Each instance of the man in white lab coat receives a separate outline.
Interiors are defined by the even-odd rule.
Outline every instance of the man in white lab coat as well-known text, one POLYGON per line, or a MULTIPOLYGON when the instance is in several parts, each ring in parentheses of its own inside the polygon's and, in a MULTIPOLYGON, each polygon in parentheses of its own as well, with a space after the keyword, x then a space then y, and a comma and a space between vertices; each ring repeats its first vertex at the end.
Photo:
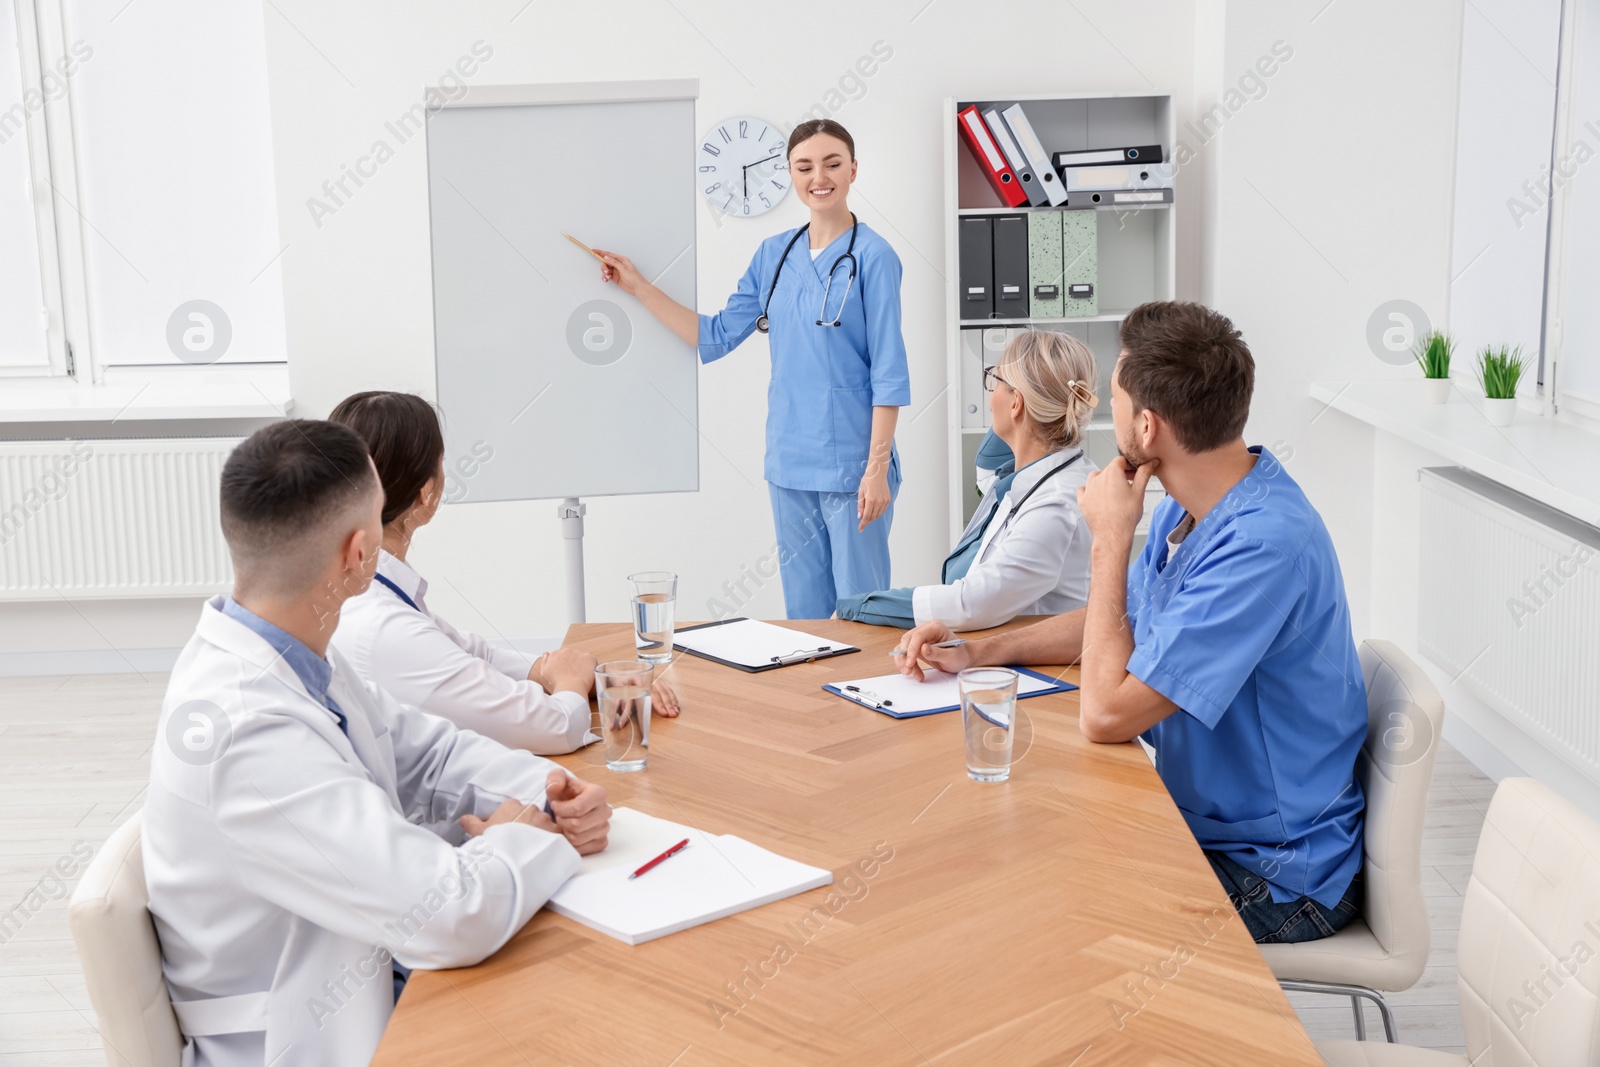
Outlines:
POLYGON ((371 1058, 410 967, 443 968, 475 964, 501 947, 576 869, 581 855, 605 848, 610 814, 603 788, 570 777, 556 765, 404 706, 362 681, 328 645, 343 601, 366 588, 377 560, 383 496, 364 445, 352 430, 332 423, 292 419, 261 429, 232 452, 221 475, 222 523, 237 574, 233 594, 211 600, 171 676, 154 751, 143 838, 147 881, 169 989, 186 1042, 184 1067, 352 1067, 371 1058))

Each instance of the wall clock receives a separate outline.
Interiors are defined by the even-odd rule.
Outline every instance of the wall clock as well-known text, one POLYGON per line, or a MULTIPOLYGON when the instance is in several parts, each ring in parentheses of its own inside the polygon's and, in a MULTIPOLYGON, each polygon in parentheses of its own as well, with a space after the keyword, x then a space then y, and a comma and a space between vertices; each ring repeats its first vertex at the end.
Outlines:
POLYGON ((787 135, 774 125, 758 118, 735 117, 713 126, 704 136, 697 155, 697 186, 713 211, 719 215, 750 217, 762 215, 779 204, 792 186, 786 155, 787 135))

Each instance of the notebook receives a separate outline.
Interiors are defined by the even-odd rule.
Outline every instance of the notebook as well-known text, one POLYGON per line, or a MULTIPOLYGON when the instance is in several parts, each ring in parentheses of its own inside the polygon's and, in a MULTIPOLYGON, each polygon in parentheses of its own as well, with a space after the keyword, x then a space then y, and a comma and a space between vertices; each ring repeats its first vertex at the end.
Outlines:
POLYGON ((860 651, 858 647, 746 617, 679 629, 674 636, 674 647, 679 650, 748 672, 755 672, 860 651))
POLYGON ((607 849, 582 859, 578 872, 548 900, 550 910, 626 943, 636 945, 832 883, 833 872, 793 861, 732 835, 712 835, 622 806, 613 810, 607 849), (633 880, 628 875, 687 837, 690 846, 633 880))
MULTIPOLYGON (((899 673, 864 679, 825 684, 824 690, 896 718, 911 718, 957 710, 961 706, 957 676, 932 669, 924 670, 925 681, 921 682, 899 673)), ((1078 686, 1020 667, 1010 667, 1018 673, 1018 699, 1074 690, 1078 686)))

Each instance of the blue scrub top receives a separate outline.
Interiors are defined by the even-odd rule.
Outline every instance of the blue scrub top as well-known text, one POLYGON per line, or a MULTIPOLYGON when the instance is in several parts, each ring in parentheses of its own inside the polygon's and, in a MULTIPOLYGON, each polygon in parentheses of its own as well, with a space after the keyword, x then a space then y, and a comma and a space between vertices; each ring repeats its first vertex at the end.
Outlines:
POLYGON ((1341 571, 1326 527, 1297 484, 1270 453, 1256 446, 1257 464, 1189 534, 1168 560, 1166 539, 1186 513, 1170 496, 1153 513, 1147 543, 1128 573, 1128 608, 1136 646, 1127 670, 1181 708, 1143 735, 1157 750, 1157 770, 1202 848, 1220 851, 1268 881, 1275 902, 1309 896, 1327 908, 1334 908, 1361 865, 1364 795, 1354 769, 1368 726, 1364 678, 1354 643, 1341 571))
MULTIPOLYGON (((897 255, 881 235, 860 223, 854 250, 859 272, 846 300, 849 262, 838 263, 825 315, 821 313, 828 272, 849 246, 849 229, 813 259, 804 238, 789 252, 768 310, 771 363, 764 477, 774 485, 788 489, 823 492, 856 492, 868 461, 873 406, 901 407, 911 403, 907 354, 901 330, 900 286, 903 268, 897 255), (830 323, 837 316, 842 326, 816 325, 818 318, 830 323)), ((753 333, 779 260, 797 230, 792 229, 764 240, 725 308, 714 316, 700 315, 698 351, 706 364, 729 353, 753 333)), ((898 480, 898 451, 891 457, 891 477, 898 480)))

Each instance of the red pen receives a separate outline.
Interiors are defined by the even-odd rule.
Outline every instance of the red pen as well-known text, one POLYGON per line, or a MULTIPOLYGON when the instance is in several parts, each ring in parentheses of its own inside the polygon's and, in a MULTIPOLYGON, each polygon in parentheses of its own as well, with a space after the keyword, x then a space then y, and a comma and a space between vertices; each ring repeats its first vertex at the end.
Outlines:
POLYGON ((628 876, 630 880, 638 877, 684 849, 689 845, 689 839, 684 839, 661 854, 650 860, 634 872, 628 876))

